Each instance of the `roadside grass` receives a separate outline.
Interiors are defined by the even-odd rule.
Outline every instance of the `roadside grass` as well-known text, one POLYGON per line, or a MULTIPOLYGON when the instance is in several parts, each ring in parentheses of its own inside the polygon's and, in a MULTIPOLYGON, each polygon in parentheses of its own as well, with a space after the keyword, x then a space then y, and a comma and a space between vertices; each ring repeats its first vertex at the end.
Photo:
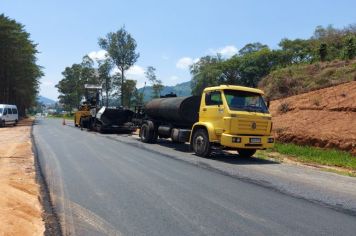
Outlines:
MULTIPOLYGON (((274 148, 264 151, 257 153, 257 157, 262 158, 271 158, 275 159, 279 161, 283 161, 283 158, 288 158, 294 161, 310 164, 313 164, 326 166, 343 168, 350 171, 346 171, 347 175, 356 176, 356 157, 352 156, 350 153, 338 150, 332 149, 323 149, 315 147, 307 146, 300 146, 295 144, 285 143, 276 143, 274 148)), ((337 173, 341 171, 335 170, 330 170, 337 173)), ((320 168, 324 169, 323 167, 320 168)))

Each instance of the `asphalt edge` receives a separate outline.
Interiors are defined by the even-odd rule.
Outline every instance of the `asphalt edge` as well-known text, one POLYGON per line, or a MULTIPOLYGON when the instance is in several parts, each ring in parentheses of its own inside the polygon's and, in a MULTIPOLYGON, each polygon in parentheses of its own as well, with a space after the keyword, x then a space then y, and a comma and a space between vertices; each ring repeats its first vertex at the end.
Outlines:
POLYGON ((63 235, 59 219, 54 207, 53 202, 51 199, 49 189, 44 175, 41 167, 35 138, 33 134, 34 125, 36 125, 36 120, 33 120, 31 127, 31 135, 32 151, 34 155, 34 162, 36 174, 36 181, 39 185, 40 189, 40 193, 39 200, 43 208, 42 218, 45 223, 45 230, 44 235, 47 236, 53 236, 51 235, 59 236, 63 235))

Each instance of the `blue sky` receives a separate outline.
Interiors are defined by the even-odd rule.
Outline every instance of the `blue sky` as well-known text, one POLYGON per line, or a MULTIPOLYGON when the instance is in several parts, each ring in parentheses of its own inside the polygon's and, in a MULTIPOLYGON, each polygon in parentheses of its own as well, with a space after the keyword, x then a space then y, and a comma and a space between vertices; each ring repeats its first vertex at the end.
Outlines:
POLYGON ((0 0, 0 12, 25 25, 25 29, 30 33, 33 41, 38 44, 39 53, 37 62, 44 67, 45 76, 41 80, 41 89, 40 94, 52 99, 57 99, 58 93, 54 86, 62 77, 61 73, 65 67, 80 62, 84 55, 89 54, 94 57, 100 57, 100 48, 97 43, 99 37, 104 37, 108 32, 115 31, 124 25, 131 35, 136 39, 140 56, 136 64, 128 73, 128 78, 137 79, 139 87, 145 82, 144 71, 147 66, 154 66, 157 70, 158 78, 162 80, 165 85, 172 85, 190 80, 188 65, 199 57, 219 52, 228 57, 248 43, 258 41, 266 44, 275 49, 282 38, 309 38, 317 25, 343 27, 356 22, 356 1, 348 1, 344 0, 330 1, 309 0, 289 1, 272 0, 266 1, 251 0, 247 1, 229 0, 204 1, 194 0, 187 1, 183 0, 172 1, 162 0, 140 1, 136 0, 124 1, 105 0, 97 1, 71 0, 51 1, 38 0, 34 1, 0 0))

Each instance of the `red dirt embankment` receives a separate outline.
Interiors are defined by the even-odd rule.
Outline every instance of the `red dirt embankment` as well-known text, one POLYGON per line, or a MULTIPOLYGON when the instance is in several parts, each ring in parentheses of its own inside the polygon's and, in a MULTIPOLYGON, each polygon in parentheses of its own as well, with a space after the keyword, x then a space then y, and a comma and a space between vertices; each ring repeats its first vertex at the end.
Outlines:
POLYGON ((356 81, 351 82, 290 97, 273 101, 272 100, 270 110, 273 116, 274 133, 275 133, 277 140, 284 142, 291 142, 303 145, 311 145, 326 148, 335 148, 351 152, 356 156, 356 81))
POLYGON ((12 127, 0 128, 0 217, 0 235, 12 235, 16 236, 31 235, 43 235, 45 228, 42 218, 42 207, 39 200, 40 190, 38 185, 35 180, 35 175, 34 156, 32 152, 31 135, 31 130, 32 120, 27 119, 20 122, 17 127, 12 127))

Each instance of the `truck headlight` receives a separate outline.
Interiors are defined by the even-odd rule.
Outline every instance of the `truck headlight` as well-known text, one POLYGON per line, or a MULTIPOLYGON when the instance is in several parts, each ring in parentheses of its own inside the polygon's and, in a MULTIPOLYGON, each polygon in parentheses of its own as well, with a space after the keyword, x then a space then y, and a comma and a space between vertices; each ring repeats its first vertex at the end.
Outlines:
POLYGON ((267 139, 268 143, 274 143, 274 138, 270 137, 269 139, 268 137, 268 141, 267 139))
POLYGON ((241 143, 241 138, 239 137, 232 137, 232 142, 235 143, 241 143))

